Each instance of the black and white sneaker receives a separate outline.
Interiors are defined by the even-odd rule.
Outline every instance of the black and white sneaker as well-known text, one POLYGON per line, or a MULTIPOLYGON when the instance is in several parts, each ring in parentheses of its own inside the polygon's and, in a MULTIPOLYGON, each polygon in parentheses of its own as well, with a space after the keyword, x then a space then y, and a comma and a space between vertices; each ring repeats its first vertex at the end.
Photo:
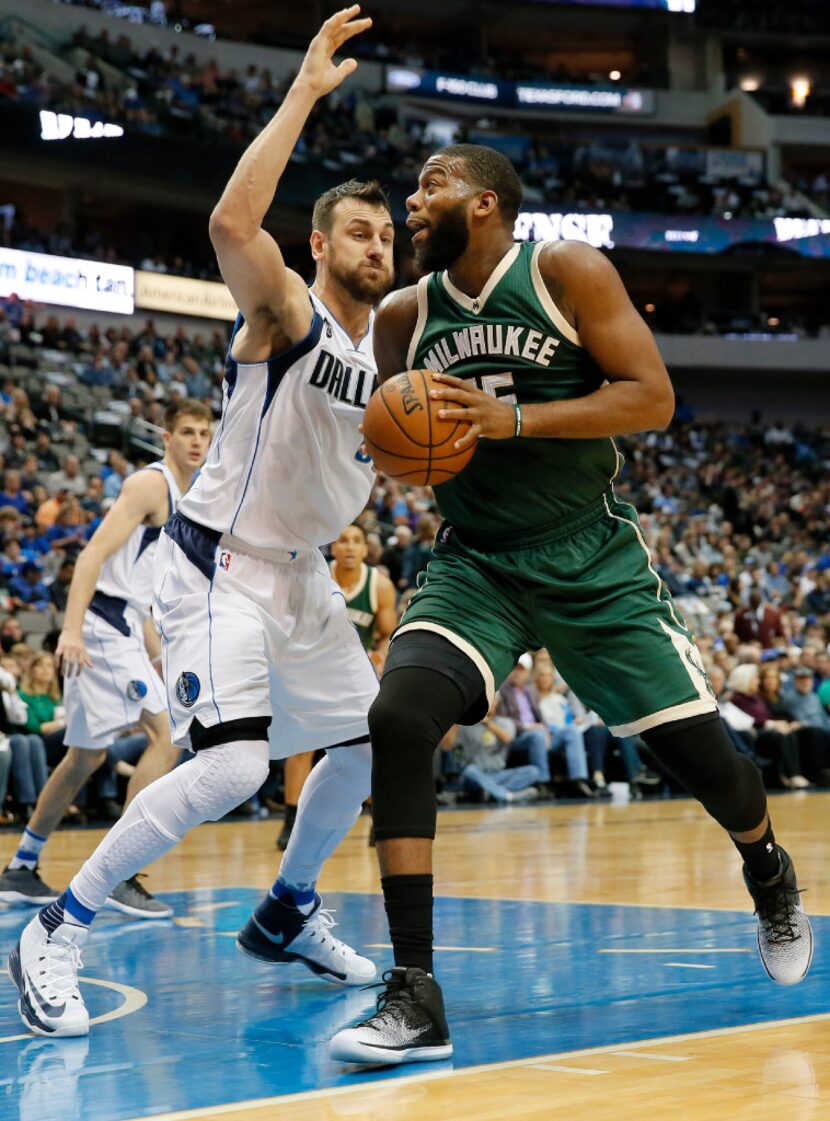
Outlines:
POLYGON ((89 1030, 89 1017, 78 987, 78 972, 82 965, 80 951, 89 934, 88 928, 57 921, 44 925, 42 914, 38 914, 27 925, 8 960, 9 974, 19 993, 18 1009, 24 1024, 35 1034, 46 1036, 85 1036, 89 1030))
POLYGON ((378 998, 376 1012, 366 1020, 338 1032, 329 1043, 331 1059, 347 1063, 394 1065, 409 1062, 439 1061, 450 1058, 453 1052, 444 1010, 442 991, 432 975, 419 968, 396 967, 382 974, 386 987, 378 998))
POLYGON ((166 919, 172 917, 174 911, 171 906, 159 900, 146 890, 139 881, 139 873, 115 887, 107 900, 107 907, 139 919, 166 919))
POLYGON ((258 960, 277 964, 299 962, 323 980, 341 985, 364 985, 374 980, 377 971, 373 961, 360 955, 351 947, 333 935, 330 929, 336 924, 331 911, 323 908, 320 896, 316 894, 313 907, 307 915, 293 905, 274 899, 269 894, 249 918, 237 936, 237 947, 245 954, 258 960))
POLYGON ((811 926, 802 906, 794 868, 790 857, 780 846, 776 846, 781 866, 779 874, 769 881, 757 882, 752 879, 744 866, 744 877, 747 888, 756 905, 755 912, 758 919, 757 943, 763 966, 769 977, 783 986, 797 984, 806 976, 812 960, 814 944, 811 926))
POLYGON ((60 893, 49 887, 40 877, 37 866, 33 869, 26 867, 12 869, 7 866, 0 875, 0 903, 27 905, 41 907, 55 901, 60 893))

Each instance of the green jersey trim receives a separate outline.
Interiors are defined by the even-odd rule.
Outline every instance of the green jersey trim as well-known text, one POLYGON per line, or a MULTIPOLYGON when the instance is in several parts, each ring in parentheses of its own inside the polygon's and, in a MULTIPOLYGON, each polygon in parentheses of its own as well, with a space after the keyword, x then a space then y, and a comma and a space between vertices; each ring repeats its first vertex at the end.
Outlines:
POLYGON ((582 343, 576 330, 566 319, 552 298, 542 276, 538 259, 548 242, 539 242, 535 247, 532 254, 530 265, 530 273, 535 294, 539 302, 553 324, 561 335, 569 342, 578 347, 582 347, 582 343))

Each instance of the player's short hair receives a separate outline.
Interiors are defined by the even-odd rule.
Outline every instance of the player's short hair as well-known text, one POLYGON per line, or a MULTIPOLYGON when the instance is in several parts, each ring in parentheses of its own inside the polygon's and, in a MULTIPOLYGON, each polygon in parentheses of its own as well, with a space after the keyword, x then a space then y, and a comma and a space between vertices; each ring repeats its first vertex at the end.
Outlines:
POLYGON ((493 190, 498 197, 499 207, 506 223, 513 224, 517 218, 522 200, 522 185, 518 175, 512 164, 502 153, 488 146, 473 144, 457 144, 444 147, 434 154, 463 162, 471 183, 482 190, 493 190))
POLYGON ((363 181, 352 179, 329 189, 320 196, 315 203, 312 214, 312 230, 318 230, 327 235, 331 233, 335 208, 342 199, 354 198, 386 210, 391 215, 391 206, 388 196, 377 180, 363 181))
POLYGON ((201 401, 185 397, 174 401, 165 408, 163 422, 166 432, 173 433, 182 416, 189 416, 197 418, 211 424, 213 417, 211 410, 201 401))

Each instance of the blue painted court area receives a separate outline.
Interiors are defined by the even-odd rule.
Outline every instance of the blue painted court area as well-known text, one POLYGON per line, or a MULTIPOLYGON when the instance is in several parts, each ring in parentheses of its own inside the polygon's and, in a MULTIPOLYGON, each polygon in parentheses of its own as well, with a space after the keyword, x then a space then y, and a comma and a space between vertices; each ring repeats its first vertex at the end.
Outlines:
MULTIPOLYGON (((361 1080, 396 1077, 396 1071, 347 1071, 329 1061, 325 1044, 334 1030, 373 1005, 374 991, 343 990, 318 982, 298 966, 269 967, 246 958, 236 950, 233 936, 260 895, 248 888, 168 894, 180 922, 142 923, 103 913, 85 955, 82 989, 93 1017, 147 1003, 125 1015, 93 1027, 88 1041, 23 1039, 13 985, 0 974, 0 1119, 55 1121, 71 1118, 110 1121, 287 1094, 361 1080), (92 983, 99 980, 124 987, 118 990, 92 983)), ((830 918, 815 919, 818 950, 810 977, 799 987, 784 990, 766 979, 754 949, 754 921, 749 914, 674 909, 454 899, 439 901, 437 971, 447 999, 458 1067, 826 1012, 830 1007, 830 976, 822 949, 830 940, 830 918)), ((337 911, 337 933, 387 968, 391 951, 368 947, 388 941, 380 897, 360 894, 331 895, 325 901, 337 911)), ((0 944, 4 957, 31 912, 0 912, 0 944)))

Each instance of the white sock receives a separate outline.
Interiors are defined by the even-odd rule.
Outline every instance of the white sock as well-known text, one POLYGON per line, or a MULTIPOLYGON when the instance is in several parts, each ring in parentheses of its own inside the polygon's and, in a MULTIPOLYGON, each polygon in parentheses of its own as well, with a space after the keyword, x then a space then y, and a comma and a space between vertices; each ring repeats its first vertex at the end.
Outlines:
POLYGON ((303 788, 298 804, 297 815, 289 843, 280 865, 279 878, 285 885, 303 891, 312 890, 325 861, 335 850, 359 816, 361 808, 371 789, 371 749, 368 743, 329 749, 325 758, 313 768, 303 788))
POLYGON ((21 837, 17 851, 10 861, 8 866, 10 870, 16 870, 24 867, 33 870, 37 867, 40 854, 48 839, 33 832, 26 826, 21 837))
POLYGON ((115 887, 167 852, 194 826, 208 820, 218 820, 256 792, 267 777, 269 753, 267 741, 261 740, 226 744, 200 751, 193 758, 157 780, 140 792, 70 883, 71 892, 83 905, 93 911, 99 910, 115 887))

